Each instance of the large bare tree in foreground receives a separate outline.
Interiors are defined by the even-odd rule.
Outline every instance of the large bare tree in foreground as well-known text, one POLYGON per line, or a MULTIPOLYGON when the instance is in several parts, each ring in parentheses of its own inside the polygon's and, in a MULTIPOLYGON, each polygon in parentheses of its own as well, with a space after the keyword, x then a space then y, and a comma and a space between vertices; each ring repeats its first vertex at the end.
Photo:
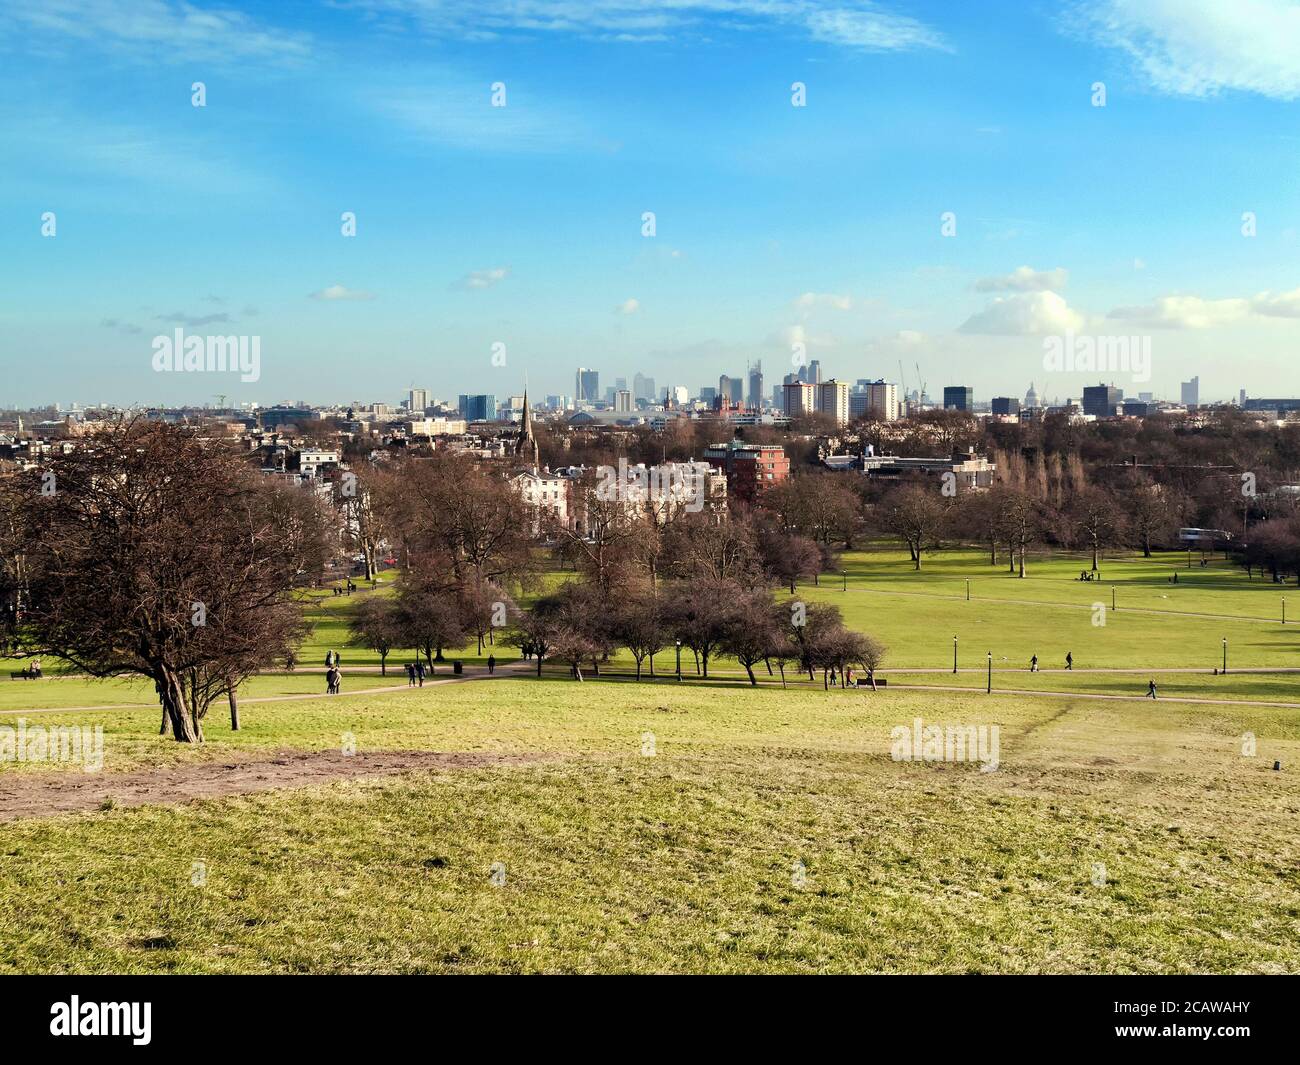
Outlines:
POLYGON ((302 617, 292 587, 320 570, 325 550, 325 521, 313 497, 298 489, 273 485, 226 447, 198 440, 189 429, 134 420, 83 439, 66 454, 55 454, 44 467, 11 479, 1 488, 25 525, 26 608, 18 630, 25 648, 58 656, 93 677, 139 675, 153 679, 164 710, 164 726, 180 742, 202 742, 202 721, 213 698, 230 698, 233 725, 238 726, 234 691, 247 676, 280 661, 302 637, 302 617))

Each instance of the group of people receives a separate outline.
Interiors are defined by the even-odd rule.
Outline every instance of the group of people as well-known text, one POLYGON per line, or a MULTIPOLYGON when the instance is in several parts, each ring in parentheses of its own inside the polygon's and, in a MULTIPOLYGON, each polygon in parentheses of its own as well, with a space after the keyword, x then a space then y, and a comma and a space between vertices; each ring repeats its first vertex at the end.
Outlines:
POLYGON ((340 658, 338 652, 329 649, 326 655, 325 662, 326 668, 327 694, 338 694, 341 686, 341 672, 339 668, 340 658))
POLYGON ((408 686, 412 687, 417 686, 422 687, 426 672, 425 662, 417 659, 414 663, 407 663, 405 667, 408 679, 408 686))
POLYGON ((349 578, 346 582, 346 587, 345 589, 337 585, 332 586, 332 592, 334 596, 346 595, 350 596, 356 589, 356 584, 349 578))
POLYGON ((1091 572, 1086 570, 1082 570, 1078 579, 1080 581, 1092 581, 1095 579, 1100 579, 1100 572, 1091 572))
MULTIPOLYGON (((1073 663, 1072 652, 1066 652, 1064 669, 1071 671, 1073 663)), ((1030 672, 1038 672, 1038 664, 1039 660, 1036 654, 1031 657, 1030 664, 1030 672)))

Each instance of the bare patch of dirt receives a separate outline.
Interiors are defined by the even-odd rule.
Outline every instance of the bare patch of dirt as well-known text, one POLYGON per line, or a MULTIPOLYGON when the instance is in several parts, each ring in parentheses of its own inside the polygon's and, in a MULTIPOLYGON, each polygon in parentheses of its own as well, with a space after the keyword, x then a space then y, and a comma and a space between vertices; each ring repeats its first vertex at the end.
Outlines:
POLYGON ((520 765, 546 759, 542 755, 412 751, 362 752, 347 756, 338 751, 285 751, 261 759, 217 762, 117 773, 7 773, 0 776, 0 822, 103 809, 186 802, 306 786, 337 780, 391 775, 418 770, 445 770, 520 765))

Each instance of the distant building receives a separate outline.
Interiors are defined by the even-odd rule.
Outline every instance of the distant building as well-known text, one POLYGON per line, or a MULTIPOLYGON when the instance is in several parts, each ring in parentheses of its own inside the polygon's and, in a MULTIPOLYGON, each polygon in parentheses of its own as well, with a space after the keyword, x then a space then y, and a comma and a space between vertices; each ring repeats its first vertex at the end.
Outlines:
POLYGON ((1180 386, 1180 393, 1181 403, 1189 408, 1199 405, 1199 375, 1186 382, 1182 382, 1180 386))
POLYGON ((982 490, 991 488, 997 465, 989 462, 986 457, 969 450, 954 452, 950 458, 944 459, 891 456, 864 456, 859 461, 862 469, 869 476, 896 479, 909 474, 923 473, 930 474, 953 474, 958 491, 969 490, 982 490))
POLYGON ((1154 403, 1140 399, 1129 399, 1122 402, 1122 413, 1127 417, 1145 417, 1155 412, 1156 408, 1154 403))
POLYGON ((510 483, 520 495, 529 511, 531 533, 535 538, 546 525, 552 522, 561 527, 567 527, 569 523, 569 508, 568 504, 570 483, 568 479, 547 472, 535 470, 518 473, 510 479, 510 483))
POLYGON ((495 421, 497 416, 497 403, 495 395, 489 394, 470 395, 462 394, 458 400, 458 408, 463 418, 468 422, 481 421, 495 421))
POLYGON ((1248 398, 1244 405, 1245 409, 1251 411, 1270 411, 1279 416, 1285 413, 1300 411, 1300 398, 1248 398))
POLYGON ((1021 405, 1020 401, 1013 397, 996 397, 991 400, 991 413, 996 416, 1014 416, 1020 413, 1021 405))
POLYGON ((1111 417, 1118 413, 1121 404, 1123 400, 1123 391, 1117 388, 1100 384, 1096 386, 1086 386, 1083 391, 1082 408, 1084 413, 1097 418, 1111 417))
POLYGON ((631 391, 627 389, 621 389, 615 392, 613 407, 616 412, 625 413, 630 413, 633 408, 631 391))
POLYGON ((576 372, 575 379, 575 400, 580 405, 584 403, 595 404, 599 399, 599 371, 579 367, 576 372))
POLYGON ((748 378, 748 404, 755 409, 762 408, 764 401, 764 379, 760 361, 750 367, 748 378))
POLYGON ((813 413, 816 408, 815 386, 809 383, 800 381, 784 383, 783 390, 783 402, 782 407, 783 413, 792 418, 813 413))
POLYGON ((769 488, 786 480, 790 472, 790 463, 782 446, 746 444, 736 439, 728 443, 709 446, 704 453, 704 460, 722 471, 726 477, 729 495, 748 501, 756 500, 769 488))
POLYGON ((943 393, 943 406, 945 410, 952 409, 968 412, 973 411, 974 403, 972 388, 965 386, 945 386, 943 393))
POLYGON ((429 405, 429 394, 427 389, 411 388, 408 394, 408 410, 416 414, 422 414, 429 405))
POLYGON ((816 410, 834 419, 836 424, 843 425, 849 421, 849 383, 833 379, 814 385, 816 410))
POLYGON ((1026 394, 1024 402, 1024 407, 1031 410, 1039 407, 1040 403, 1039 396, 1035 389, 1033 382, 1031 380, 1031 384, 1026 394))

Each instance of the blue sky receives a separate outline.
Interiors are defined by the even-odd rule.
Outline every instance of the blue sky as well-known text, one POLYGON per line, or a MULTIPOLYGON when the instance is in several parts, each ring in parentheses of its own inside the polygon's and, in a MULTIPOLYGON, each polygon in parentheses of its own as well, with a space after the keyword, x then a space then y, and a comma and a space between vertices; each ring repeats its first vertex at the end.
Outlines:
POLYGON ((570 391, 579 364, 602 371, 602 383, 646 372, 661 385, 713 383, 761 358, 770 385, 789 369, 793 342, 847 378, 971 384, 979 397, 1023 393, 1031 380, 1050 398, 1097 378, 1176 397, 1178 381, 1199 375, 1203 398, 1300 393, 1300 4, 1291 0, 1095 0, 1096 2, 345 0, 331 4, 46 0, 0 9, 0 403, 397 400, 412 383, 442 396, 570 391), (178 327, 261 337, 262 379, 154 373, 151 340, 178 327), (1067 332, 1152 338, 1150 383, 1043 371, 1043 337, 1067 332), (342 237, 340 215, 357 214, 357 236, 342 237), (807 106, 791 106, 791 83, 806 84, 807 106), (206 107, 191 106, 191 83, 206 84, 206 107), (506 107, 491 106, 491 84, 506 85, 506 107), (654 211, 657 234, 642 237, 642 212, 654 211), (956 236, 941 236, 941 215, 956 214, 956 236), (56 235, 41 236, 42 214, 54 212, 56 235), (506 366, 492 365, 492 344, 506 344, 506 366))

